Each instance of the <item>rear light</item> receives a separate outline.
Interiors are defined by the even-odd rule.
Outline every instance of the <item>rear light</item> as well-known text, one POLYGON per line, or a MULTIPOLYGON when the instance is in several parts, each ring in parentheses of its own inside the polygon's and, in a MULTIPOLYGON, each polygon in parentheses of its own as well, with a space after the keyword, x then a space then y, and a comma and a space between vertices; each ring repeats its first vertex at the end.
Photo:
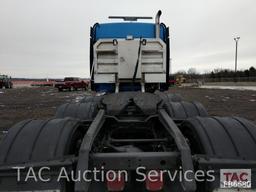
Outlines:
POLYGON ((154 172, 150 172, 150 170, 147 175, 146 182, 146 189, 149 191, 159 191, 163 189, 163 179, 162 172, 158 171, 153 170, 155 171, 154 172))
POLYGON ((123 191, 125 187, 125 180, 124 175, 117 174, 119 173, 117 171, 116 174, 110 172, 108 175, 107 179, 106 177, 107 183, 107 187, 108 191, 123 191))

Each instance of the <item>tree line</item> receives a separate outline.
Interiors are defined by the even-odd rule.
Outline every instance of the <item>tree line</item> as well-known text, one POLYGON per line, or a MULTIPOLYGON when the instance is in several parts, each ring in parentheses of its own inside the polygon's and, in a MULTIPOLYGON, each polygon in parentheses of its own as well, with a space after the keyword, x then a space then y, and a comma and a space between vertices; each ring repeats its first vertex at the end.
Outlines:
POLYGON ((195 68, 191 68, 186 71, 183 70, 178 72, 174 74, 174 76, 178 76, 181 75, 186 78, 189 79, 194 79, 207 78, 212 79, 219 78, 217 79, 224 78, 246 78, 255 77, 256 79, 256 70, 253 66, 248 69, 244 70, 238 70, 236 73, 234 70, 226 69, 214 69, 213 71, 204 73, 199 73, 195 68))

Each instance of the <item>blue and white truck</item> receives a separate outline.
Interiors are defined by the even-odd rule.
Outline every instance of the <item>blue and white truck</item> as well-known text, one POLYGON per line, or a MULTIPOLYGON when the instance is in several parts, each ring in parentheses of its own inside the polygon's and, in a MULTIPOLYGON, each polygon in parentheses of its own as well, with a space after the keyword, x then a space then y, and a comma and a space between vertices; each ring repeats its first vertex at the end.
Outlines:
MULTIPOLYGON (((131 91, 137 91, 139 90, 143 92, 168 89, 170 57, 169 29, 162 23, 160 23, 160 11, 155 18, 155 23, 128 22, 112 23, 96 23, 91 29, 91 39, 90 62, 92 89, 98 92, 104 91, 108 92, 131 91)), ((141 19, 137 17, 121 17, 127 21, 141 19)))
POLYGON ((91 87, 93 91, 102 93, 101 96, 87 96, 79 103, 67 103, 59 107, 54 117, 47 120, 25 120, 11 127, 0 146, 0 191, 50 191, 73 192, 130 191, 207 192, 235 192, 245 190, 256 191, 256 126, 248 120, 238 117, 211 117, 200 103, 195 101, 191 102, 185 101, 180 96, 163 91, 167 90, 169 74, 169 35, 168 28, 160 22, 160 10, 153 23, 130 22, 142 17, 120 17, 126 21, 119 23, 109 23, 95 24, 91 29, 90 57, 91 87))

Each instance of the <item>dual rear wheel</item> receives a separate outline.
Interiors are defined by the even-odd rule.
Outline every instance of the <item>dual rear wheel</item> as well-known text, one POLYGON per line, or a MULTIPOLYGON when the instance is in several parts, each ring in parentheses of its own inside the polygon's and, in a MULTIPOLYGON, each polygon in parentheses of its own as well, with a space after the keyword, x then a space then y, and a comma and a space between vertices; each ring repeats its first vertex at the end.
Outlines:
MULTIPOLYGON (((92 122, 98 112, 101 97, 88 97, 78 104, 65 104, 59 107, 55 115, 55 119, 43 120, 29 120, 19 123, 11 128, 0 145, 0 177, 1 181, 0 185, 0 189, 5 191, 12 190, 16 191, 21 190, 25 191, 38 190, 58 189, 61 191, 74 191, 74 183, 65 181, 49 183, 18 183, 13 179, 17 179, 8 173, 8 167, 13 166, 36 166, 48 165, 53 167, 54 171, 58 170, 58 164, 75 171, 76 166, 75 160, 78 156, 80 145, 88 127, 84 126, 85 121, 92 122)), ((209 117, 202 104, 196 102, 177 101, 169 100, 169 95, 163 105, 169 115, 177 124, 179 128, 189 145, 193 157, 202 156, 207 158, 230 159, 234 159, 248 161, 256 161, 256 153, 254 153, 256 146, 256 126, 252 123, 242 118, 234 117, 209 117)), ((197 191, 211 191, 218 187, 219 183, 213 184, 198 185, 197 191)), ((52 178, 56 177, 56 172, 50 172, 49 174, 52 178)), ((195 160, 195 169, 198 169, 197 163, 195 160)))

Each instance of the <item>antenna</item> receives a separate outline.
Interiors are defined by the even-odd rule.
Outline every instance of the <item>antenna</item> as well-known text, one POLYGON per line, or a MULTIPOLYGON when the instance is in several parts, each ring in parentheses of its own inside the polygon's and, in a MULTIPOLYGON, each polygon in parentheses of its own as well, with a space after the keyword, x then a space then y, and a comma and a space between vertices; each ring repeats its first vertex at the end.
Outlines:
POLYGON ((134 16, 110 16, 107 18, 112 19, 123 19, 125 21, 137 21, 139 19, 152 19, 152 17, 148 17, 134 16))

